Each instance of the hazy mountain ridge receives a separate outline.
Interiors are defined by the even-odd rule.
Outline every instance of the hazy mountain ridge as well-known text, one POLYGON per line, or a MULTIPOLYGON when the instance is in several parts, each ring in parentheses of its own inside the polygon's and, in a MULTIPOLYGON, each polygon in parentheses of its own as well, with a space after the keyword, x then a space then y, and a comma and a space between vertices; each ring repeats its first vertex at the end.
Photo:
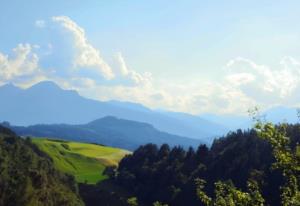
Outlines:
MULTIPOLYGON (((0 87, 0 121, 7 121, 15 125, 26 126, 40 124, 85 124, 94 120, 108 116, 114 116, 118 118, 148 123, 152 125, 159 130, 175 135, 199 139, 203 142, 210 144, 214 138, 225 135, 228 132, 239 128, 244 129, 252 128, 251 118, 240 115, 221 115, 209 114, 193 115, 185 113, 153 110, 148 108, 143 105, 136 103, 112 100, 106 102, 89 99, 82 97, 75 91, 71 90, 64 90, 54 83, 49 81, 43 81, 27 89, 21 89, 11 84, 0 87)), ((286 121, 292 123, 298 122, 297 112, 295 108, 276 107, 263 112, 267 119, 275 123, 286 121)))
POLYGON ((0 87, 0 117, 0 121, 7 121, 15 125, 25 126, 39 124, 56 124, 60 123, 73 124, 84 124, 93 120, 107 116, 114 116, 119 118, 142 122, 149 123, 159 130, 173 134, 200 139, 208 143, 214 137, 222 135, 229 131, 225 127, 195 116, 186 114, 185 118, 181 118, 170 115, 170 111, 168 114, 152 110, 140 104, 128 102, 112 101, 103 102, 81 97, 76 91, 64 90, 52 82, 46 81, 37 84, 27 89, 22 89, 10 84, 0 87))
POLYGON ((54 138, 60 138, 66 140, 103 144, 109 146, 117 147, 132 150, 143 144, 152 143, 160 145, 166 143, 170 144, 172 146, 179 145, 187 148, 190 146, 198 146, 202 141, 185 137, 174 135, 164 132, 159 131, 151 125, 146 123, 142 123, 134 121, 115 118, 116 117, 109 116, 91 122, 86 124, 79 125, 57 124, 48 125, 42 124, 25 127, 21 126, 16 126, 4 125, 9 127, 19 135, 26 136, 32 136, 54 138))

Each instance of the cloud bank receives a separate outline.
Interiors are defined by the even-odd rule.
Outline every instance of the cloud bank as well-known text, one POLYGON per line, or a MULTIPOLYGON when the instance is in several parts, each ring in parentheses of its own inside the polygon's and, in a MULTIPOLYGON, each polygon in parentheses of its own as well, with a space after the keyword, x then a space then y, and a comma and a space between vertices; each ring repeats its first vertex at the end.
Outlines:
POLYGON ((102 100, 116 99, 120 100, 138 102, 154 108, 164 108, 170 110, 187 112, 196 114, 205 112, 222 113, 245 113, 249 108, 257 105, 265 108, 277 105, 299 106, 300 72, 300 63, 297 59, 287 56, 279 60, 276 67, 259 64, 252 60, 242 57, 237 57, 230 60, 224 65, 222 78, 217 80, 212 79, 177 83, 155 77, 149 72, 139 73, 128 65, 124 56, 121 52, 116 52, 109 64, 103 57, 99 49, 90 42, 84 29, 68 16, 54 16, 50 21, 37 20, 34 26, 57 34, 70 41, 70 49, 63 52, 71 52, 62 58, 71 64, 71 68, 65 67, 49 69, 42 64, 41 58, 49 58, 57 53, 55 42, 46 42, 47 48, 47 55, 42 54, 43 47, 31 44, 19 44, 12 50, 12 54, 5 54, 0 52, 0 84, 11 82, 26 87, 43 80, 52 80, 64 88, 77 90, 81 95, 92 98, 102 100), (63 33, 51 29, 50 24, 56 25, 63 33))

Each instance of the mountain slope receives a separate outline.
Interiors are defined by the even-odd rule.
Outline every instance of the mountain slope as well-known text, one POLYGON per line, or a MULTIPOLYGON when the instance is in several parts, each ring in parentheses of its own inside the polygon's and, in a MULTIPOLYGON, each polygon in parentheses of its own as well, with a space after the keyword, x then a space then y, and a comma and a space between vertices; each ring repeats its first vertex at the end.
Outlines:
POLYGON ((109 116, 91 122, 87 124, 79 125, 56 124, 50 125, 35 125, 26 127, 14 126, 10 126, 14 131, 20 135, 25 136, 29 135, 33 136, 55 138, 61 138, 59 139, 93 143, 97 143, 120 148, 132 150, 143 144, 150 143, 154 143, 160 145, 164 143, 167 143, 173 146, 180 145, 186 148, 190 146, 198 146, 202 141, 175 135, 174 135, 159 131, 151 125, 146 123, 142 123, 134 121, 121 119, 109 116))
POLYGON ((15 125, 26 126, 36 124, 56 124, 60 123, 71 124, 83 124, 102 117, 109 116, 113 116, 124 119, 148 123, 160 130, 168 133, 200 139, 204 141, 209 138, 222 135, 229 130, 222 126, 198 117, 196 122, 193 115, 186 116, 185 118, 178 118, 171 115, 149 109, 139 104, 127 102, 112 101, 104 102, 83 98, 77 92, 68 90, 63 90, 53 83, 45 81, 37 84, 27 89, 21 89, 12 85, 5 85, 0 88, 0 121, 8 121, 15 125), (191 118, 193 121, 186 121, 191 118))
MULTIPOLYGON (((231 130, 243 129, 247 129, 252 127, 253 126, 253 122, 250 116, 234 115, 227 114, 223 115, 213 114, 205 113, 207 114, 202 114, 198 116, 209 121, 224 125, 231 130)), ((299 118, 297 112, 297 108, 280 106, 276 106, 266 110, 267 111, 261 111, 262 116, 268 121, 272 122, 272 123, 276 124, 280 122, 295 123, 299 122, 299 118)))
POLYGON ((94 184, 99 181, 107 178, 103 173, 105 167, 110 166, 117 166, 118 163, 125 155, 130 153, 130 152, 116 148, 106 147, 100 145, 83 143, 75 142, 71 142, 59 140, 55 140, 39 138, 33 138, 32 140, 39 148, 50 156, 53 160, 55 167, 61 171, 75 176, 76 181, 81 183, 85 182, 90 184, 94 184))
MULTIPOLYGON (((197 116, 185 113, 175 112, 162 112, 166 115, 170 117, 178 120, 184 122, 189 125, 195 125, 195 128, 198 127, 196 126, 201 127, 202 131, 207 134, 211 134, 205 139, 205 142, 212 142, 214 138, 216 138, 220 136, 218 135, 224 134, 229 131, 230 126, 223 126, 225 125, 223 122, 219 121, 215 121, 197 116)), ((197 132, 194 128, 190 128, 190 133, 197 133, 197 132)))
POLYGON ((205 114, 201 114, 200 117, 209 121, 215 122, 215 123, 224 125, 225 126, 231 130, 244 129, 250 128, 252 124, 252 122, 251 118, 246 116, 232 115, 229 114, 221 115, 206 113, 205 114))
POLYGON ((11 131, 1 126, 0 127, 0 205, 12 206, 25 205, 23 206, 36 205, 43 205, 47 206, 54 205, 78 206, 83 205, 77 193, 76 185, 72 177, 59 172, 55 169, 51 160, 49 157, 38 149, 27 139, 25 140, 18 137, 11 131))

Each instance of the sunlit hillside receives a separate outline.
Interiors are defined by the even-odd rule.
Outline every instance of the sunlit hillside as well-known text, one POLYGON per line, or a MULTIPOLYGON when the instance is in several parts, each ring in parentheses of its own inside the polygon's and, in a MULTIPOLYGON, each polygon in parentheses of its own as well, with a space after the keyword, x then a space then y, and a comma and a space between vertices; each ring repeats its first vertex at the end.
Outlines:
POLYGON ((73 142, 64 141, 60 140, 54 140, 39 138, 33 138, 33 142, 43 151, 47 153, 53 160, 56 168, 64 172, 74 175, 76 180, 79 182, 85 182, 93 184, 99 181, 103 180, 107 178, 103 173, 105 167, 115 165, 116 167, 118 163, 125 155, 131 153, 125 150, 93 144, 73 142))

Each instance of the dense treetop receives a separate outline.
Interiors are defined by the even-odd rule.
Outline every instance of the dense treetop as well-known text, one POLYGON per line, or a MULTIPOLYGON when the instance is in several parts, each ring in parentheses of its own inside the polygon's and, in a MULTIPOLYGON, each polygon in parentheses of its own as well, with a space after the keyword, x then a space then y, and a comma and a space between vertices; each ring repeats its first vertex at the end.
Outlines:
MULTIPOLYGON (((121 185, 136 196, 139 202, 146 205, 151 205, 157 201, 171 205, 201 205, 204 203, 196 196, 198 188, 194 181, 199 178, 205 180, 206 184, 204 192, 210 196, 214 197, 216 186, 223 190, 230 190, 236 194, 245 195, 249 193, 241 193, 238 188, 244 191, 253 191, 253 195, 257 195, 255 188, 259 187, 267 205, 280 205, 281 188, 284 183, 285 178, 282 174, 282 167, 276 170, 272 167, 273 163, 277 160, 274 156, 273 147, 267 140, 259 137, 257 131, 253 129, 245 131, 239 130, 230 133, 225 137, 215 140, 211 148, 208 148, 204 145, 200 145, 196 151, 192 147, 188 150, 178 147, 171 148, 167 145, 158 146, 151 144, 142 146, 136 150, 133 154, 126 157, 121 161, 118 169, 114 177, 117 184, 121 185)), ((300 141, 300 125, 286 125, 286 133, 292 139, 288 144, 292 151, 296 150, 296 146, 300 141)))

